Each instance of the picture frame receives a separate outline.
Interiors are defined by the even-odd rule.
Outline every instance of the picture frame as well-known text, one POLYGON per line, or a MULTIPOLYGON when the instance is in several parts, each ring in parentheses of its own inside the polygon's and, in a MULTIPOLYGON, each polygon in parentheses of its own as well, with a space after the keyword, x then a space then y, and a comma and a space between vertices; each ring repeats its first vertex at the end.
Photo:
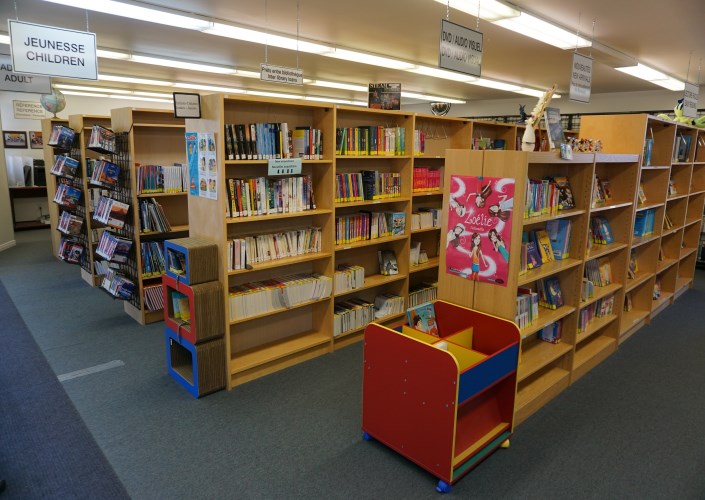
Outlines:
POLYGON ((30 149, 42 149, 44 145, 43 142, 43 136, 42 131, 29 131, 29 141, 30 149))
POLYGON ((3 131, 3 144, 6 149, 24 149, 28 148, 27 137, 26 132, 22 131, 3 131))

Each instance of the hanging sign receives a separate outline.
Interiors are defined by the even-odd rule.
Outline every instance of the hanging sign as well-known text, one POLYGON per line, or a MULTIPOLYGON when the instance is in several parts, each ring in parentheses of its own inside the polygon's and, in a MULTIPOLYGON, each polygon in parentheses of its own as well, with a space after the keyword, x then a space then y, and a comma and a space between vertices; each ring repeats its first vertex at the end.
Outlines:
POLYGON ((8 20, 11 44, 12 59, 14 70, 19 73, 23 73, 91 80, 98 80, 96 45, 96 34, 46 26, 14 20, 8 20))
POLYGON ((585 103, 589 103, 591 94, 592 64, 592 58, 576 53, 573 56, 571 72, 569 96, 570 100, 585 103))
POLYGON ((450 70, 478 77, 480 77, 483 51, 483 33, 455 24, 443 19, 441 26, 440 48, 439 55, 439 68, 450 70))
POLYGON ((303 69, 291 68, 277 66, 261 63, 261 70, 260 79, 263 81, 296 85, 303 85, 303 69))
POLYGON ((515 182, 514 178, 502 178, 452 175, 450 182, 450 195, 448 213, 448 231, 446 241, 446 273, 477 281, 507 286, 511 240, 511 230, 515 182))
POLYGON ((14 115, 15 119, 44 119, 46 116, 46 112, 40 102, 29 101, 13 100, 14 115))
POLYGON ((13 67, 10 55, 0 55, 0 90, 30 93, 47 94, 51 92, 50 78, 42 76, 19 74, 13 72, 13 67))
POLYGON ((177 118, 201 118, 201 114, 200 95, 196 93, 187 93, 173 92, 174 116, 177 118))
POLYGON ((699 86, 697 85, 686 82, 685 85, 684 97, 683 106, 683 115, 687 117, 693 118, 697 118, 697 113, 699 93, 699 86))

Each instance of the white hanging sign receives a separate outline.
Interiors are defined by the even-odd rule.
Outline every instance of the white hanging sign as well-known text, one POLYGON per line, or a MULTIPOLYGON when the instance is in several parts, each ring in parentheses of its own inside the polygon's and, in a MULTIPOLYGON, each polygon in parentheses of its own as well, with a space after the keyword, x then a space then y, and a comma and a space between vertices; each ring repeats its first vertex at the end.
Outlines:
POLYGON ((301 69, 271 65, 262 63, 261 66, 261 75, 260 77, 262 81, 295 85, 303 85, 303 70, 301 69))
POLYGON ((30 93, 47 94, 51 92, 50 78, 42 76, 18 74, 13 71, 11 56, 7 55, 0 55, 0 90, 30 93))
POLYGON ((693 118, 697 117, 698 102, 699 94, 699 86, 697 85, 686 82, 685 85, 684 97, 683 106, 683 115, 687 117, 693 118))
POLYGON ((576 53, 573 56, 571 71, 569 100, 585 103, 589 103, 591 94, 592 66, 592 58, 576 53))
POLYGON ((483 35, 482 33, 450 22, 442 18, 439 57, 439 68, 450 70, 474 76, 480 77, 483 51, 483 35))
POLYGON ((8 20, 11 43, 12 60, 14 72, 90 80, 98 80, 96 45, 96 34, 87 32, 83 32, 35 24, 14 20, 8 20))

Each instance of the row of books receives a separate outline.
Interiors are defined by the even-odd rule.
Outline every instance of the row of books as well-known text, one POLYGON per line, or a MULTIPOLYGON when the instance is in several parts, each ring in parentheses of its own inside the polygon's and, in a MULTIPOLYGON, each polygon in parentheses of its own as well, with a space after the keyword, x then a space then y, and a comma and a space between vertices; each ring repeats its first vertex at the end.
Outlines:
POLYGON ((285 308, 289 308, 305 302, 318 300, 330 296, 333 288, 332 278, 317 274, 293 274, 276 279, 276 278, 234 286, 229 289, 229 312, 231 320, 237 320, 259 315, 285 308))
POLYGON ((148 311, 158 311, 164 309, 163 297, 162 284, 155 284, 153 285, 145 285, 143 289, 143 297, 145 309, 148 311))
POLYGON ((118 185, 120 174, 120 168, 117 164, 104 160, 93 160, 89 169, 91 172, 90 180, 91 184, 111 189, 118 185))
POLYGON ((174 193, 183 192, 188 190, 188 165, 176 163, 172 166, 152 165, 137 165, 136 170, 137 194, 163 193, 174 193))
POLYGON ((142 267, 142 278, 157 277, 163 275, 166 271, 166 266, 163 247, 162 243, 155 241, 151 241, 141 243, 142 267))
POLYGON ((51 134, 47 143, 50 146, 66 150, 71 149, 76 136, 74 131, 70 128, 59 124, 53 126, 51 134))
POLYGON ((556 219, 547 222, 545 229, 537 229, 522 233, 522 250, 521 269, 536 269, 546 263, 556 260, 562 260, 569 257, 569 250, 572 225, 571 221, 567 219, 556 219))
POLYGON ((613 294, 608 296, 601 298, 585 307, 580 310, 578 321, 578 332, 584 332, 594 318, 599 318, 608 316, 612 314, 614 309, 614 302, 615 298, 613 294))
POLYGON ((441 190, 442 176, 443 172, 441 169, 437 169, 426 167, 413 167, 413 181, 412 188, 413 192, 428 192, 439 191, 441 190))
POLYGON ((561 319, 544 327, 539 331, 537 337, 541 340, 551 343, 559 343, 561 339, 562 335, 562 331, 563 323, 561 319))
POLYGON ((104 231, 102 234, 96 250, 96 254, 112 262, 119 263, 123 263, 127 261, 133 241, 113 234, 109 231, 104 231))
POLYGON ((62 211, 58 222, 57 227, 58 231, 70 236, 77 236, 81 233, 81 229, 84 221, 84 218, 66 211, 62 211))
POLYGON ((427 135, 425 131, 418 129, 414 129, 414 155, 421 156, 425 154, 426 139, 426 135, 427 135))
POLYGON ((406 145, 405 128, 401 127, 387 127, 381 126, 368 126, 336 128, 336 155, 359 156, 397 156, 404 155, 406 150, 406 145))
POLYGON ((595 175, 593 181, 593 188, 591 202, 591 207, 597 207, 602 205, 608 202, 612 199, 612 193, 610 185, 609 180, 604 178, 601 180, 599 176, 595 175))
POLYGON ((57 155, 53 164, 50 170, 50 173, 57 176, 64 176, 71 177, 75 176, 77 172, 80 165, 79 161, 69 156, 65 155, 57 155))
POLYGON ((106 260, 100 260, 96 259, 94 262, 95 275, 99 276, 103 276, 112 271, 110 270, 119 271, 120 269, 120 264, 111 262, 106 260))
POLYGON ((93 219, 101 223, 119 230, 124 227, 129 209, 129 205, 109 197, 100 195, 94 211, 93 219))
POLYGON ((243 217, 281 213, 300 212, 316 208, 311 176, 306 175, 296 175, 298 176, 282 177, 230 178, 226 179, 227 196, 230 201, 228 205, 228 217, 243 217))
POLYGON ((414 307, 427 302, 431 302, 437 299, 437 294, 438 286, 437 282, 423 282, 411 286, 409 290, 409 307, 414 307))
POLYGON ((82 194, 82 190, 68 184, 63 183, 59 183, 54 197, 53 201, 68 210, 72 210, 76 208, 80 199, 82 194))
POLYGON ((401 196, 401 174, 397 172, 383 172, 368 170, 355 173, 342 173, 336 174, 336 187, 335 202, 347 202, 393 198, 401 196))
POLYGON ((521 328, 525 328, 533 324, 537 319, 539 315, 539 294, 529 288, 522 287, 517 289, 516 306, 516 312, 514 322, 521 328))
POLYGON ((58 253, 59 257, 63 260, 70 263, 79 263, 83 254, 85 248, 83 244, 77 241, 71 239, 61 238, 58 253))
MULTIPOLYGON (((428 263, 429 259, 426 251, 421 248, 421 242, 412 240, 410 248, 410 265, 413 267, 423 264, 428 263)), ((436 244, 440 245, 440 240, 438 240, 436 244)))
POLYGON ((375 309, 374 304, 360 298, 354 298, 334 304, 334 326, 333 330, 334 338, 350 331, 359 329, 364 327, 375 319, 375 309))
POLYGON ((411 217, 411 231, 431 228, 439 228, 441 224, 441 217, 442 211, 438 208, 433 208, 426 207, 420 208, 416 212, 412 212, 411 217))
POLYGON ((257 160, 291 158, 296 158, 316 160, 323 158, 323 148, 322 131, 316 128, 301 126, 291 129, 287 122, 275 123, 225 124, 226 154, 229 160, 257 160))
POLYGON ((590 218, 589 236, 591 243, 603 245, 614 243, 613 233, 609 222, 607 218, 602 216, 596 216, 590 218))
POLYGON ((610 285, 613 281, 611 266, 609 259, 606 257, 589 260, 585 262, 584 275, 594 286, 604 287, 610 285))
POLYGON ((139 199, 140 233, 161 232, 166 232, 171 231, 171 226, 161 205, 155 198, 139 199))
POLYGON ((652 235, 654 230, 656 210, 652 208, 636 212, 633 233, 635 237, 642 237, 652 235))
POLYGON ((403 212, 359 212, 352 214, 346 215, 335 218, 335 241, 336 245, 346 244, 364 240, 374 239, 388 236, 401 235, 405 233, 406 214, 403 212))
POLYGON ((248 236, 241 238, 236 238, 228 241, 228 270, 235 270, 245 269, 251 264, 275 260, 307 254, 321 252, 321 229, 316 226, 283 232, 248 236))
POLYGON ((338 294, 357 289, 364 286, 365 278, 365 271, 364 267, 357 265, 339 264, 334 274, 334 294, 338 294))
POLYGON ((191 319, 189 301, 188 296, 175 290, 170 291, 171 307, 170 316, 177 321, 184 323, 188 323, 191 319))
POLYGON ((110 295, 123 300, 129 300, 132 296, 135 290, 135 284, 121 273, 113 269, 109 269, 104 276, 100 287, 107 291, 110 295))
POLYGON ((99 125, 93 125, 91 129, 91 134, 88 143, 86 147, 89 149, 110 154, 116 153, 116 144, 115 133, 111 130, 99 125))
POLYGON ((552 177, 554 178, 534 179, 528 179, 526 185, 526 190, 524 204, 524 218, 549 215, 555 215, 560 210, 575 208, 575 203, 572 189, 567 177, 552 177))

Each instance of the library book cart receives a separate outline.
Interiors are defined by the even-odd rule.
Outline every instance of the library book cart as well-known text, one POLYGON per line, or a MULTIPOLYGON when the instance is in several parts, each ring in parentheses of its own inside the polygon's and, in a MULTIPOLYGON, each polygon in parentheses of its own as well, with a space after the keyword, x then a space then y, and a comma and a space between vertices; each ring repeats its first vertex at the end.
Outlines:
POLYGON ((395 330, 376 323, 367 326, 364 336, 363 394, 362 428, 364 440, 376 439, 417 464, 439 479, 437 491, 449 492, 454 483, 500 446, 507 447, 514 427, 514 407, 520 339, 519 329, 513 322, 444 301, 434 301, 439 338, 403 325, 395 330))

